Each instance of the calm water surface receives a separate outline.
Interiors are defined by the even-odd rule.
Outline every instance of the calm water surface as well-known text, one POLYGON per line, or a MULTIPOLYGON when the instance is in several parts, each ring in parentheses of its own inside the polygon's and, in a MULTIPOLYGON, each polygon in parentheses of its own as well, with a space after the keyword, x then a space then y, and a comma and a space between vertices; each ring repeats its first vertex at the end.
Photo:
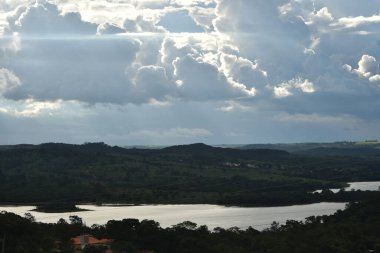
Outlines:
MULTIPOLYGON (((104 224, 109 220, 119 220, 127 218, 135 218, 140 220, 147 219, 151 219, 159 222, 162 227, 168 227, 188 220, 196 223, 199 225, 206 225, 211 229, 217 227, 228 228, 236 226, 244 229, 251 226, 257 229, 263 229, 269 227, 273 221, 283 223, 287 220, 303 220, 307 217, 315 215, 327 215, 332 214, 339 209, 344 209, 346 203, 318 203, 316 204, 291 206, 281 207, 258 207, 254 208, 236 207, 229 207, 214 205, 153 205, 131 206, 109 206, 79 205, 80 208, 92 210, 93 211, 69 213, 41 213, 30 211, 36 206, 6 206, 0 207, 0 211, 12 212, 22 216, 29 211, 39 222, 52 223, 57 222, 60 217, 68 220, 70 215, 76 215, 82 218, 85 223, 89 226, 96 224, 104 224)), ((353 182, 344 190, 367 190, 374 191, 379 190, 380 182, 353 182)), ((339 191, 339 189, 331 189, 335 191, 339 191)))
POLYGON ((214 205, 154 205, 132 206, 109 206, 79 205, 78 207, 94 211, 67 213, 40 213, 31 211, 35 206, 0 207, 0 210, 11 212, 22 215, 29 211, 39 222, 52 223, 57 222, 60 217, 68 220, 70 215, 76 215, 82 218, 85 223, 89 226, 96 224, 104 224, 110 219, 119 220, 126 218, 135 218, 140 220, 147 219, 151 219, 159 222, 162 227, 168 227, 188 220, 196 223, 199 225, 206 225, 212 229, 216 227, 228 228, 236 226, 244 229, 251 226, 257 229, 263 229, 269 227, 272 222, 275 221, 282 223, 290 219, 297 220, 301 220, 313 215, 327 215, 332 214, 339 209, 344 209, 346 203, 319 203, 315 204, 290 206, 282 207, 264 207, 259 208, 229 207, 214 205))
POLYGON ((354 182, 350 183, 349 182, 350 186, 344 189, 347 191, 352 190, 372 191, 376 191, 380 189, 380 181, 376 181, 378 182, 354 182))
MULTIPOLYGON (((353 182, 349 183, 348 182, 349 186, 343 189, 346 191, 356 190, 367 191, 378 191, 380 186, 380 181, 375 181, 371 182, 353 182)), ((341 190, 339 189, 329 189, 335 193, 339 192, 341 190)), ((314 192, 320 192, 323 190, 318 190, 314 192)))

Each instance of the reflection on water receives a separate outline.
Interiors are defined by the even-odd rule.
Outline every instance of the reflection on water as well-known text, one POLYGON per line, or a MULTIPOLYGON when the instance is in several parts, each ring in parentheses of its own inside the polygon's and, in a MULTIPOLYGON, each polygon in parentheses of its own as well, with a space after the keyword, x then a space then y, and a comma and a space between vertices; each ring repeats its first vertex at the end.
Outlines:
POLYGON ((376 181, 378 182, 358 182, 348 183, 351 185, 345 189, 346 191, 353 190, 371 191, 375 191, 379 190, 380 185, 380 181, 376 181))
MULTIPOLYGON (((90 226, 94 224, 104 224, 109 220, 119 220, 127 218, 135 218, 140 220, 147 219, 151 219, 160 222, 162 227, 168 227, 187 220, 192 221, 200 225, 206 225, 211 229, 216 227, 229 228, 235 226, 242 228, 246 228, 252 226, 257 229, 263 229, 268 227, 274 221, 283 223, 287 220, 302 220, 310 216, 325 215, 332 214, 339 209, 343 209, 346 203, 318 203, 316 204, 281 207, 248 208, 242 207, 228 207, 213 205, 155 205, 133 206, 123 206, 111 205, 105 206, 83 205, 79 205, 80 208, 94 210, 86 212, 64 213, 41 213, 30 211, 36 207, 32 206, 0 207, 0 211, 2 210, 22 215, 29 211, 39 222, 52 223, 57 222, 60 217, 68 220, 70 215, 77 215, 83 219, 86 224, 90 226)), ((380 182, 351 182, 349 187, 345 188, 346 191, 352 190, 373 191, 379 190, 380 182)), ((330 189, 336 192, 340 189, 330 189)))
POLYGON ((229 207, 213 205, 154 205, 132 206, 109 206, 79 205, 80 208, 93 210, 93 211, 69 213, 41 213, 30 211, 36 207, 32 206, 0 207, 0 210, 11 212, 21 215, 29 211, 39 222, 52 223, 57 222, 60 217, 68 220, 70 215, 76 215, 82 218, 85 223, 89 226, 96 224, 104 224, 109 220, 119 220, 127 218, 135 218, 140 220, 147 219, 151 219, 159 222, 162 227, 168 227, 187 220, 197 223, 199 225, 206 225, 211 229, 217 227, 228 228, 236 226, 244 229, 250 226, 260 230, 269 227, 272 222, 275 221, 282 223, 288 220, 302 220, 309 216, 326 215, 332 214, 339 209, 344 209, 346 203, 319 203, 315 204, 282 207, 263 207, 257 208, 235 207, 229 207))
MULTIPOLYGON (((349 186, 343 189, 346 191, 356 190, 367 191, 376 191, 380 190, 380 181, 376 181, 372 182, 353 182, 349 183, 348 182, 349 186)), ((336 193, 340 191, 340 189, 329 189, 333 192, 336 193)), ((313 192, 317 192, 319 193, 323 190, 317 190, 313 192)))

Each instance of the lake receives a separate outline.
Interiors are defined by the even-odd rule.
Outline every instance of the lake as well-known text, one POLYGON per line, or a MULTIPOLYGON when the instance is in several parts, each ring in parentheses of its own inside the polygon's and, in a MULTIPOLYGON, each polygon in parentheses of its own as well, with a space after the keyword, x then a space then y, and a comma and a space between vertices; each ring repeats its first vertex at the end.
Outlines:
MULTIPOLYGON (((282 224, 288 220, 303 220, 308 216, 329 215, 334 213, 340 209, 344 209, 346 203, 322 203, 277 207, 256 207, 252 208, 244 207, 229 207, 214 205, 156 205, 124 206, 110 205, 106 206, 86 205, 78 205, 79 208, 91 210, 91 211, 68 213, 42 213, 31 211, 36 206, 0 206, 0 211, 12 212, 22 216, 28 211, 35 217, 37 221, 47 223, 56 223, 60 217, 68 220, 70 215, 76 215, 82 218, 86 225, 90 226, 94 224, 104 224, 109 220, 121 220, 127 218, 135 218, 140 220, 147 219, 155 220, 160 223, 162 227, 169 227, 184 221, 191 221, 201 225, 206 225, 211 229, 216 227, 229 228, 235 226, 244 229, 251 226, 258 230, 267 229, 274 220, 282 224)), ((349 183, 349 187, 345 188, 346 191, 350 190, 375 191, 379 189, 380 181, 375 182, 355 182, 349 183)), ((331 189, 335 191, 339 191, 339 189, 331 189)))
MULTIPOLYGON (((375 191, 379 190, 380 185, 380 181, 374 181, 372 182, 350 182, 348 187, 344 188, 345 191, 357 190, 366 191, 375 191)), ((339 192, 341 190, 339 189, 329 189, 335 193, 339 192)), ((319 192, 319 193, 323 190, 318 190, 316 191, 313 192, 319 192)))
POLYGON ((346 203, 316 203, 318 204, 301 205, 278 207, 257 207, 253 208, 241 207, 229 207, 214 205, 152 205, 130 206, 110 206, 78 205, 80 208, 92 210, 92 211, 69 213, 41 213, 30 211, 36 207, 32 206, 7 206, 0 207, 0 209, 8 212, 12 212, 22 216, 28 211, 35 217, 37 221, 47 223, 56 223, 60 217, 68 220, 70 215, 76 215, 82 218, 86 225, 90 226, 94 224, 104 224, 110 219, 119 220, 129 218, 135 218, 140 220, 147 219, 151 219, 160 223, 162 227, 168 227, 188 220, 196 223, 199 225, 206 225, 211 229, 217 227, 228 228, 236 226, 243 229, 251 226, 259 230, 267 228, 274 221, 283 223, 287 220, 303 220, 307 217, 315 215, 327 215, 335 213, 339 209, 344 209, 346 203))

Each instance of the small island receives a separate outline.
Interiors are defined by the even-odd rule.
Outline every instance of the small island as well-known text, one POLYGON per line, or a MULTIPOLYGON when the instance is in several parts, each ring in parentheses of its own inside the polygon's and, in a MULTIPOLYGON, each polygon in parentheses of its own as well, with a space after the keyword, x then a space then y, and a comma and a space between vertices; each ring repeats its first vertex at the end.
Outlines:
POLYGON ((31 210, 32 211, 40 212, 45 213, 58 213, 77 212, 86 211, 90 211, 92 210, 78 208, 75 203, 46 203, 42 204, 38 204, 35 209, 31 210))

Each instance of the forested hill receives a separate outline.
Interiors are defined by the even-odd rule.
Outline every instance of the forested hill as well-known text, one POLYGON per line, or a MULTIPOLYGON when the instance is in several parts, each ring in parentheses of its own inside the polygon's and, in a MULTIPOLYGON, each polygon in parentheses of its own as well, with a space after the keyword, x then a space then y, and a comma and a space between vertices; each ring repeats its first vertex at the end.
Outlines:
POLYGON ((180 154, 195 155, 200 154, 212 156, 225 155, 231 157, 241 158, 242 157, 246 158, 255 157, 266 157, 273 156, 274 159, 277 156, 283 156, 288 154, 289 152, 271 149, 249 149, 245 150, 239 149, 214 147, 202 143, 198 143, 186 145, 180 145, 167 147, 160 149, 128 148, 130 149, 114 146, 110 146, 101 142, 99 143, 87 143, 80 145, 60 143, 46 143, 38 145, 25 144, 15 145, 6 145, 0 146, 0 151, 14 150, 21 151, 42 151, 55 153, 62 152, 62 154, 76 152, 93 153, 91 152, 112 153, 137 154, 141 153, 146 154, 180 154))
POLYGON ((62 156, 76 156, 81 155, 85 156, 89 155, 116 154, 128 156, 129 155, 135 155, 147 157, 158 157, 162 156, 169 157, 172 159, 176 159, 180 157, 184 159, 197 159, 203 162, 218 160, 221 161, 231 161, 235 159, 254 159, 262 161, 274 161, 286 159, 290 153, 284 151, 269 149, 252 149, 244 150, 229 148, 225 148, 215 147, 200 143, 185 145, 172 146, 160 149, 152 149, 136 148, 128 149, 116 146, 110 146, 104 143, 87 143, 80 145, 57 143, 45 143, 38 145, 32 145, 26 144, 10 146, 0 146, 0 152, 4 152, 9 154, 32 153, 49 156, 56 155, 57 157, 62 156))
POLYGON ((45 143, 37 145, 26 144, 12 145, 6 145, 0 146, 0 151, 43 151, 56 153, 59 152, 65 153, 80 152, 107 152, 105 153, 122 152, 126 150, 126 149, 116 146, 110 146, 104 143, 100 142, 101 143, 87 143, 80 145, 60 143, 45 143))
POLYGON ((211 157, 227 158, 244 159, 274 160, 277 160, 282 158, 286 158, 289 154, 288 152, 284 151, 269 149, 252 149, 244 150, 229 148, 214 147, 206 145, 202 143, 195 143, 197 144, 183 145, 173 146, 162 149, 157 153, 181 154, 192 155, 199 155, 211 157))
POLYGON ((20 203, 62 201, 83 202, 165 203, 212 203, 240 205, 280 205, 306 203, 322 201, 350 200, 359 196, 327 195, 321 196, 308 193, 317 189, 344 187, 345 182, 380 180, 380 156, 363 157, 359 156, 340 156, 314 157, 309 155, 289 153, 284 151, 265 149, 239 150, 240 149, 212 147, 204 144, 195 144, 169 147, 161 149, 129 149, 109 146, 103 143, 86 143, 82 145, 49 143, 38 145, 0 146, 0 203, 20 203))
POLYGON ((282 150, 296 154, 308 155, 313 156, 380 156, 380 142, 376 140, 366 140, 368 141, 354 142, 344 142, 322 143, 300 143, 278 144, 253 144, 241 146, 237 148, 244 150, 261 149, 282 150))

